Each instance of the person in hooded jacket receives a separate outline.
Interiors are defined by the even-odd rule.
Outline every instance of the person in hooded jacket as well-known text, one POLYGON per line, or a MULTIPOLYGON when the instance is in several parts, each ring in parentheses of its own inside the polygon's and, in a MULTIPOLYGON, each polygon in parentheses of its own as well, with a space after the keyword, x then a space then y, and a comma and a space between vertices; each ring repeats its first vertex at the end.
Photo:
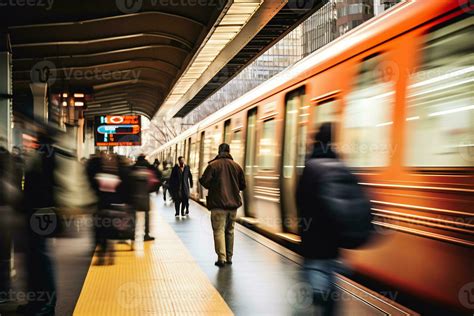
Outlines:
POLYGON ((226 264, 232 264, 234 237, 234 228, 237 210, 242 204, 240 192, 246 189, 246 185, 244 173, 241 167, 235 162, 230 154, 230 146, 224 143, 219 146, 218 154, 208 165, 199 181, 208 190, 207 202, 207 206, 211 213, 211 221, 213 230, 215 249, 218 259, 215 263, 216 266, 222 267, 226 264))
POLYGON ((348 246, 356 248, 368 238, 371 225, 370 203, 364 191, 360 186, 357 179, 333 151, 332 140, 333 123, 326 122, 322 124, 315 138, 314 148, 310 158, 306 163, 304 170, 299 180, 296 195, 296 200, 299 213, 302 218, 301 223, 310 224, 301 228, 302 246, 302 253, 305 258, 304 270, 306 276, 313 288, 314 300, 323 310, 323 315, 335 315, 334 293, 337 291, 334 285, 334 272, 345 272, 344 266, 339 262, 339 248, 348 246))

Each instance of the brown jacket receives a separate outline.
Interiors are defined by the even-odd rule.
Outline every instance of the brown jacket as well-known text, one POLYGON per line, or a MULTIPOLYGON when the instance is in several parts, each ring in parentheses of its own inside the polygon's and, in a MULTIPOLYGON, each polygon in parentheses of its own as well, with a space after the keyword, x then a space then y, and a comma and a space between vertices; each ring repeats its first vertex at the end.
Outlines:
POLYGON ((230 154, 225 153, 223 154, 219 154, 214 160, 210 161, 208 166, 199 181, 205 188, 209 190, 207 198, 207 206, 209 210, 218 209, 231 210, 235 210, 243 204, 240 195, 240 191, 243 191, 246 187, 244 172, 238 164, 234 162, 230 154))

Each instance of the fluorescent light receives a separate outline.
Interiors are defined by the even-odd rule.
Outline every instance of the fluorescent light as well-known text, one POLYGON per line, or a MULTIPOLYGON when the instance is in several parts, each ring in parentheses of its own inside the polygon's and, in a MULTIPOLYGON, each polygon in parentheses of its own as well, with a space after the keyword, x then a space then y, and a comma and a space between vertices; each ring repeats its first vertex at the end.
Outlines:
POLYGON ((416 93, 409 95, 409 97, 413 97, 421 95, 427 94, 441 90, 442 90, 465 84, 465 83, 469 83, 474 81, 474 78, 472 78, 459 82, 455 82, 451 84, 447 84, 440 87, 435 88, 430 90, 426 90, 418 93, 416 93))
POLYGON ((198 52, 193 62, 178 80, 168 95, 162 106, 163 112, 163 116, 170 118, 176 113, 175 105, 189 90, 207 70, 212 63, 227 45, 236 37, 262 4, 263 0, 240 0, 233 2, 219 23, 214 29, 207 40, 198 52))
POLYGON ((371 97, 366 101, 371 100, 379 99, 391 96, 395 94, 395 92, 393 91, 392 91, 379 95, 371 97))
POLYGON ((431 113, 427 115, 431 117, 435 116, 439 116, 449 114, 466 111, 474 109, 474 105, 470 105, 470 106, 461 107, 453 109, 442 111, 431 113))
POLYGON ((414 117, 409 117, 405 120, 408 121, 417 120, 421 118, 418 116, 412 116, 414 117))
POLYGON ((63 98, 67 98, 68 97, 68 93, 63 93, 62 96, 63 98))
POLYGON ((464 68, 457 71, 456 71, 446 74, 427 80, 422 81, 418 83, 410 85, 411 88, 421 87, 422 86, 427 85, 441 81, 466 74, 474 71, 474 65, 470 67, 464 68))
POLYGON ((73 106, 80 107, 84 106, 84 102, 81 102, 77 101, 73 104, 75 105, 73 106))
POLYGON ((391 125, 394 123, 392 122, 384 122, 386 123, 381 123, 376 125, 376 127, 381 127, 391 125))
POLYGON ((84 94, 82 93, 74 93, 74 97, 77 98, 84 98, 84 94))

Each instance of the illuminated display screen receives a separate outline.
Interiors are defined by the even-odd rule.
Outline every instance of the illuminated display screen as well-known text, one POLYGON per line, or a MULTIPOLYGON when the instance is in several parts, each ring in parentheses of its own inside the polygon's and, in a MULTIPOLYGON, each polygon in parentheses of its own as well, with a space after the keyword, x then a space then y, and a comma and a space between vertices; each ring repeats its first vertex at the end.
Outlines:
POLYGON ((95 146, 141 146, 141 116, 137 115, 112 116, 107 115, 103 116, 95 116, 95 146))

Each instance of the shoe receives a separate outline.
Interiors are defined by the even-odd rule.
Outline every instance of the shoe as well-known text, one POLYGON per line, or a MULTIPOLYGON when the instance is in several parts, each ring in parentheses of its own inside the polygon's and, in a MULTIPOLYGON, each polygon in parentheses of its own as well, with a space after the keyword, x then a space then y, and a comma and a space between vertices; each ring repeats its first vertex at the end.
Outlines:
POLYGON ((185 216, 189 215, 189 211, 186 211, 185 215, 187 215, 185 216))
POLYGON ((222 267, 226 266, 225 265, 225 262, 223 261, 219 261, 219 260, 215 262, 215 266, 222 267))
POLYGON ((31 312, 34 308, 32 303, 28 303, 26 304, 20 305, 16 308, 16 312, 22 314, 26 314, 31 312))
POLYGON ((232 263, 232 260, 227 260, 225 263, 228 265, 232 265, 233 261, 232 263))
POLYGON ((179 217, 180 215, 179 214, 175 214, 175 217, 179 217))
POLYGON ((49 305, 49 304, 42 307, 37 311, 33 314, 36 316, 54 316, 55 314, 55 306, 53 305, 49 305))
POLYGON ((144 237, 144 241, 151 241, 155 240, 155 237, 153 237, 149 235, 145 235, 144 237))

